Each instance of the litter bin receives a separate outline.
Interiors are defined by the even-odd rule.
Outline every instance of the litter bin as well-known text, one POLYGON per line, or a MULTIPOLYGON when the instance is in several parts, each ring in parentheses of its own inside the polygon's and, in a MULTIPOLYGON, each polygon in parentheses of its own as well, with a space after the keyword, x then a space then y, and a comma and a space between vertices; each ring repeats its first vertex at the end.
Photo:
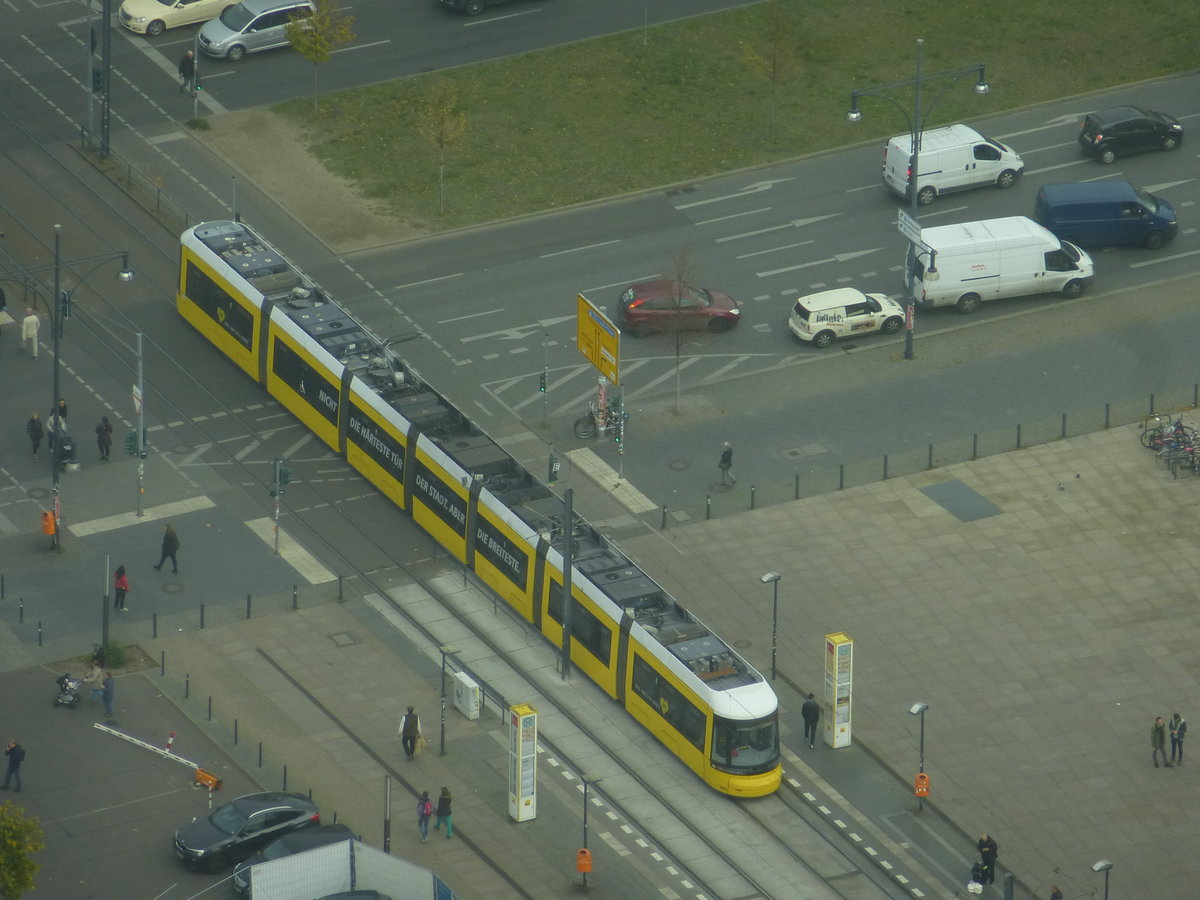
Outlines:
POLYGON ((73 438, 70 434, 60 430, 56 435, 55 446, 55 451, 58 455, 59 462, 64 465, 73 464, 77 464, 76 451, 76 446, 73 438))

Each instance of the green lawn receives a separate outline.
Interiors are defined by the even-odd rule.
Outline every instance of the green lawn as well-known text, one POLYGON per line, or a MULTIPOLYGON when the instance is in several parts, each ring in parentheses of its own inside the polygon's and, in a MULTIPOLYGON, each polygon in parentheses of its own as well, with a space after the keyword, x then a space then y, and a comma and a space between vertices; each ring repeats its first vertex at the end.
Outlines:
MULTIPOLYGON (((937 99, 928 124, 951 122, 1047 100, 1192 69, 1200 65, 1200 4, 1189 0, 1012 0, 1003 7, 977 0, 872 0, 853 4, 831 0, 768 0, 753 7, 523 56, 324 96, 316 116, 307 97, 277 107, 302 126, 318 159, 399 220, 421 231, 431 232, 534 212, 787 158, 908 130, 901 112, 882 100, 863 100, 864 123, 854 127, 843 122, 851 90, 913 76, 916 38, 924 37, 926 73, 985 62, 993 93, 980 99, 971 92, 969 78, 955 84, 937 99), (466 126, 445 150, 444 213, 439 210, 438 153, 428 134, 429 109, 450 92, 453 112, 466 126), (775 135, 769 135, 772 81, 762 72, 775 60, 775 135)), ((896 95, 905 110, 912 106, 911 90, 896 95)), ((927 100, 936 97, 946 81, 927 86, 927 100)), ((1144 99, 1153 106, 1152 86, 1144 99)))

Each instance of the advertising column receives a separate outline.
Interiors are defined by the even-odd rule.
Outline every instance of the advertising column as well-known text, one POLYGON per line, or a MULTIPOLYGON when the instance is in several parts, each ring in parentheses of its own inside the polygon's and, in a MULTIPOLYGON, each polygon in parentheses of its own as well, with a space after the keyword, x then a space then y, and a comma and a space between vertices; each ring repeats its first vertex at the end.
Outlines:
POLYGON ((521 704, 509 708, 510 765, 509 769, 508 802, 509 815, 514 821, 521 822, 534 819, 536 815, 536 769, 537 713, 532 706, 521 704))
POLYGON ((849 746, 851 739, 851 710, 853 639, 847 634, 839 632, 826 635, 825 680, 824 710, 825 740, 830 747, 837 748, 849 746))

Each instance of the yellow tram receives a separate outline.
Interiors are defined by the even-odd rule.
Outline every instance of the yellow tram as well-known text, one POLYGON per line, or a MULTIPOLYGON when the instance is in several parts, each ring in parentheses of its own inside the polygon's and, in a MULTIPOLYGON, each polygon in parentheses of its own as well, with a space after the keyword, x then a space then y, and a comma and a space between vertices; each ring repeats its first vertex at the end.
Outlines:
POLYGON ((402 363, 390 349, 242 222, 214 221, 192 227, 182 234, 177 310, 190 324, 427 532, 554 645, 563 643, 563 542, 572 541, 571 661, 642 724, 658 741, 715 789, 733 796, 766 796, 781 783, 777 698, 764 677, 582 519, 565 526, 559 499, 402 363))

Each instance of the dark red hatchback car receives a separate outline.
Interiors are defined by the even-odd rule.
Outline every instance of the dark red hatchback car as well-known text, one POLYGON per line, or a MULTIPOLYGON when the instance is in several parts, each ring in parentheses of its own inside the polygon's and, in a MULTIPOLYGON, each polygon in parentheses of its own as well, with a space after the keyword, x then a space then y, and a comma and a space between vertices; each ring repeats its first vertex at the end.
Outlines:
POLYGON ((661 280, 639 283, 631 286, 622 293, 618 303, 617 319, 622 328, 628 330, 636 337, 644 337, 656 331, 666 331, 678 329, 703 329, 715 333, 727 331, 738 323, 741 311, 736 301, 727 294, 693 287, 679 281, 661 280))

